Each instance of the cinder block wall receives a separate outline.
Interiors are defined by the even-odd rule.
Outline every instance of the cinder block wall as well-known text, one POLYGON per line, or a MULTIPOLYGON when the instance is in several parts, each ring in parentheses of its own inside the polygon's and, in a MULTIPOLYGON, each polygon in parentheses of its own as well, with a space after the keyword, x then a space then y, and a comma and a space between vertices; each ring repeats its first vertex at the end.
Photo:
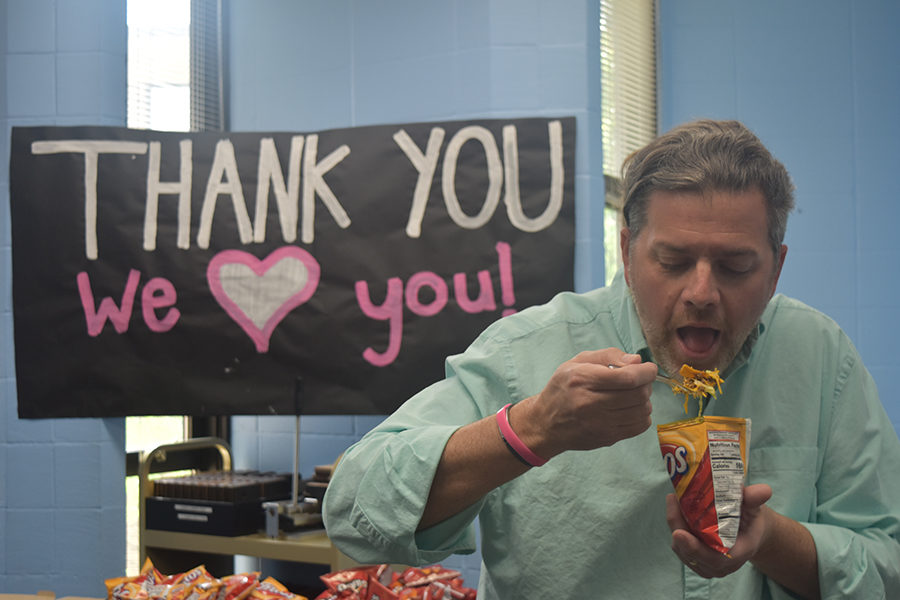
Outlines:
POLYGON ((0 144, 0 592, 31 593, 47 588, 61 595, 105 596, 104 578, 124 573, 125 511, 124 419, 18 420, 14 365, 11 281, 11 243, 8 182, 10 128, 19 125, 46 124, 50 125, 81 124, 124 125, 126 89, 126 35, 125 0, 0 0, 0 122, 3 134, 0 144))

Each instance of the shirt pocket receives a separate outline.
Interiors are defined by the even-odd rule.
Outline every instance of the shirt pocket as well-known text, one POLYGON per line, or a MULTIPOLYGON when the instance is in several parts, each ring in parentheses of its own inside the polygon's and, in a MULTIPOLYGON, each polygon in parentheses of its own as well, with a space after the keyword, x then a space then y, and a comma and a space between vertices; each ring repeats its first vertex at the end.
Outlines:
POLYGON ((748 484, 765 483, 772 487, 773 495, 767 504, 776 511, 795 520, 808 521, 813 517, 816 500, 816 488, 818 447, 795 447, 766 447, 751 449, 748 468, 748 484))

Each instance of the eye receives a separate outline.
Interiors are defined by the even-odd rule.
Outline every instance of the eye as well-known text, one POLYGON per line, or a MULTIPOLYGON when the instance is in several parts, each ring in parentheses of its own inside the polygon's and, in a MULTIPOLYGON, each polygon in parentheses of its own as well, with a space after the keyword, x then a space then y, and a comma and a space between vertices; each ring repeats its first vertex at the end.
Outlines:
POLYGON ((737 260, 720 263, 719 268, 725 275, 738 276, 749 274, 753 269, 754 265, 752 261, 748 260, 737 260))
POLYGON ((660 260, 659 262, 660 268, 664 271, 672 273, 677 273, 685 271, 689 268, 689 263, 685 261, 670 261, 660 260))

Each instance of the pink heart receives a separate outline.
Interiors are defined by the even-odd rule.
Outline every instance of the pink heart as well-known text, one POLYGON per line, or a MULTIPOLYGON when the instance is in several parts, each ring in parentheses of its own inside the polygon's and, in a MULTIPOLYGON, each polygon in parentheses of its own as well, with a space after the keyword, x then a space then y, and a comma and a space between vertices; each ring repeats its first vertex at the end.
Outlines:
POLYGON ((223 250, 212 258, 207 269, 207 280, 214 298, 253 341, 259 354, 267 352, 270 338, 275 328, 290 311, 310 299, 317 287, 320 275, 320 266, 313 256, 299 247, 286 246, 276 250, 262 261, 247 252, 236 250, 223 250))

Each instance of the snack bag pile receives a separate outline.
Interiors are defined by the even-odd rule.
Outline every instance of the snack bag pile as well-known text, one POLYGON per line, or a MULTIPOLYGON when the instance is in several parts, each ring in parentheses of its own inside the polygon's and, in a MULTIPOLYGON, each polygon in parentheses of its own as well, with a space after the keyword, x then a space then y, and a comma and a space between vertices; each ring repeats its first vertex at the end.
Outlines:
POLYGON ((106 580, 107 600, 309 600, 305 597, 293 594, 272 577, 260 582, 258 572, 235 574, 219 579, 211 575, 202 565, 183 573, 172 575, 163 575, 148 557, 137 577, 119 577, 106 580))
POLYGON ((702 415, 702 399, 721 390, 718 371, 699 371, 686 365, 680 370, 686 384, 673 392, 685 394, 686 400, 691 396, 698 396, 701 401, 700 413, 698 417, 657 426, 660 449, 683 514, 692 532, 710 547, 726 555, 735 542, 738 534, 750 436, 750 419, 710 416, 702 415))
POLYGON ((465 587, 459 571, 444 568, 439 565, 419 568, 411 567, 401 572, 390 572, 387 564, 379 565, 353 568, 327 574, 320 577, 328 589, 315 598, 318 600, 476 600, 476 590, 465 587))

